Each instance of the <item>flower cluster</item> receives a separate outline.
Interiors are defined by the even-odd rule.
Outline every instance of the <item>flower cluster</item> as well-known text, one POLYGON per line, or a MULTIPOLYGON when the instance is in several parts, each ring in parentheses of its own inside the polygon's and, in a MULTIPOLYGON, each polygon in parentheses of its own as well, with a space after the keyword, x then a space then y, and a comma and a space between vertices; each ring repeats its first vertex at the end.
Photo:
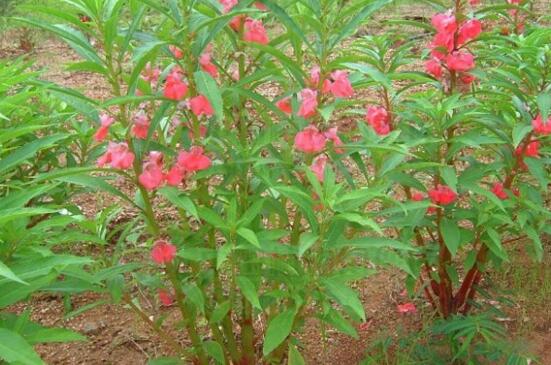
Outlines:
POLYGON ((445 68, 451 73, 458 74, 461 80, 466 84, 471 83, 474 79, 468 72, 472 70, 475 66, 475 62, 473 54, 466 49, 468 42, 476 39, 480 34, 482 30, 482 23, 477 19, 473 18, 460 23, 456 20, 456 16, 451 11, 444 13, 440 13, 433 16, 432 20, 432 24, 436 31, 436 33, 430 45, 431 51, 431 58, 425 62, 425 68, 427 72, 438 79, 442 77, 445 68))

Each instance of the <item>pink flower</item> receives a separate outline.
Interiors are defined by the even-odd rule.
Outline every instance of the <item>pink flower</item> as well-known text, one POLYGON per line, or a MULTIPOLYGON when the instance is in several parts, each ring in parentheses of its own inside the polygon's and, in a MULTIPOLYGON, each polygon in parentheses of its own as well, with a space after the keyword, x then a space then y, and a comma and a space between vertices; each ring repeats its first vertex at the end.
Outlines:
POLYGON ((535 158, 539 157, 539 150, 540 142, 536 140, 537 141, 531 141, 527 146, 525 152, 525 156, 535 158))
POLYGON ((214 113, 213 109, 208 99, 203 95, 198 95, 190 100, 190 106, 193 113, 197 116, 205 115, 205 116, 209 117, 213 115, 214 113))
POLYGON ((170 52, 171 52, 175 59, 179 60, 183 58, 183 53, 181 49, 174 45, 170 45, 169 48, 170 52))
POLYGON ((233 17, 229 23, 229 25, 235 32, 239 32, 246 18, 247 17, 243 14, 242 14, 234 17, 233 17))
POLYGON ((314 66, 310 71, 310 76, 309 83, 312 88, 317 88, 319 84, 320 80, 320 71, 321 71, 319 66, 314 66))
POLYGON ((148 62, 145 67, 141 75, 141 78, 152 85, 156 83, 158 81, 161 71, 158 67, 153 68, 149 62, 148 62))
POLYGON ((160 265, 167 264, 171 263, 176 256, 177 248, 172 244, 164 240, 159 240, 154 245, 151 252, 151 256, 154 262, 160 265))
POLYGON ((127 169, 131 167, 133 163, 135 157, 133 153, 129 149, 127 143, 123 142, 119 143, 109 142, 109 144, 106 153, 98 159, 97 163, 100 168, 108 164, 113 168, 122 169, 127 169))
POLYGON ((443 60, 447 53, 451 52, 454 48, 454 33, 447 34, 449 33, 437 33, 433 39, 430 45, 432 49, 431 55, 435 58, 439 60, 443 60))
POLYGON ((310 89, 303 89, 300 94, 301 104, 297 115, 304 118, 308 118, 313 116, 316 114, 316 110, 318 105, 317 96, 317 91, 310 89))
POLYGON ((329 129, 324 133, 324 135, 327 140, 331 140, 336 153, 340 153, 339 154, 344 152, 342 148, 338 148, 344 144, 340 138, 337 133, 338 131, 338 127, 334 127, 329 129))
POLYGON ((366 121, 368 122, 378 135, 384 136, 390 133, 390 117, 387 111, 384 107, 371 106, 367 108, 366 121))
POLYGON ((276 102, 276 106, 283 112, 287 114, 291 114, 292 113, 292 109, 291 98, 289 97, 285 97, 287 98, 280 99, 280 100, 276 102))
POLYGON ((161 186, 165 178, 162 170, 163 166, 163 157, 162 153, 155 151, 151 151, 148 160, 143 164, 142 172, 139 176, 139 181, 141 185, 150 191, 154 190, 161 186))
POLYGON ((220 4, 223 5, 223 12, 226 13, 230 12, 234 6, 235 7, 238 3, 238 0, 219 0, 220 4))
POLYGON ((256 1, 254 4, 254 6, 258 9, 262 11, 266 11, 268 9, 266 5, 259 1, 256 1))
POLYGON ((134 117, 132 130, 132 134, 137 138, 142 139, 146 139, 148 134, 150 123, 148 116, 143 112, 140 112, 134 117))
POLYGON ((424 194, 420 192, 414 192, 412 195, 411 200, 414 201, 423 201, 425 198, 424 194))
POLYGON ((319 181, 322 182, 324 181, 325 170, 328 159, 327 156, 322 154, 322 155, 317 156, 314 160, 311 166, 312 171, 316 176, 319 181))
POLYGON ((351 84, 349 80, 348 73, 347 71, 337 70, 330 75, 333 81, 329 83, 329 89, 334 96, 340 98, 346 98, 350 97, 354 95, 354 91, 351 84))
POLYGON ((544 135, 548 135, 551 134, 551 116, 549 117, 548 118, 546 122, 543 122, 542 116, 538 115, 532 122, 532 124, 533 128, 536 133, 544 135))
POLYGON ((440 63, 437 59, 433 58, 425 62, 425 68, 426 72, 438 79, 442 76, 442 71, 443 73, 442 67, 440 63))
POLYGON ((167 184, 171 186, 176 186, 180 185, 185 177, 185 169, 182 168, 179 164, 175 164, 168 172, 169 173, 165 174, 164 178, 167 184))
POLYGON ((528 157, 535 157, 533 158, 539 157, 539 141, 531 141, 525 148, 522 146, 518 146, 516 150, 515 149, 515 154, 518 156, 522 156, 523 154, 528 157))
POLYGON ((108 134, 109 128, 114 122, 114 118, 104 113, 100 115, 100 121, 101 125, 99 129, 97 131, 94 136, 94 139, 98 142, 100 142, 104 140, 108 134))
POLYGON ((215 79, 218 75, 218 71, 216 67, 211 61, 211 54, 209 53, 203 53, 199 59, 199 62, 201 66, 202 70, 208 73, 215 79))
POLYGON ((457 28, 456 17, 450 13, 452 12, 443 13, 435 14, 432 18, 431 23, 439 33, 445 33, 449 34, 455 32, 457 28))
POLYGON ((508 196, 504 189, 504 187, 502 183, 500 182, 495 182, 491 190, 499 199, 504 200, 508 198, 508 196))
POLYGON ((185 151, 180 152, 178 159, 178 165, 185 171, 189 172, 193 172, 208 169, 211 165, 211 161, 208 157, 204 155, 204 151, 202 147, 195 146, 191 148, 189 152, 185 151))
POLYGON ((307 153, 317 153, 321 152, 325 148, 326 142, 326 138, 314 125, 310 125, 296 135, 294 144, 296 149, 299 151, 307 153))
POLYGON ((265 45, 269 43, 269 40, 267 36, 266 30, 260 20, 254 20, 249 18, 245 21, 244 28, 245 26, 244 40, 248 42, 258 43, 265 45))
POLYGON ((443 185, 438 185, 436 189, 430 190, 428 194, 432 202, 437 205, 448 205, 452 203, 457 199, 457 195, 450 187, 443 185))
POLYGON ((186 83, 181 80, 181 77, 177 71, 173 71, 167 76, 164 91, 164 96, 169 99, 178 101, 183 99, 187 93, 188 87, 186 83))
POLYGON ((446 61, 448 68, 453 71, 465 72, 469 71, 474 68, 474 59, 473 55, 467 52, 456 51, 451 53, 451 54, 447 56, 446 61))
POLYGON ((480 0, 469 0, 470 5, 475 6, 475 5, 479 5, 480 4, 480 0))
POLYGON ((173 305, 174 301, 172 294, 168 291, 164 289, 159 289, 158 292, 158 296, 160 301, 163 306, 168 307, 172 305, 173 305))
POLYGON ((412 313, 416 313, 417 311, 417 310, 416 306, 412 303, 404 303, 406 304, 401 304, 397 305, 397 310, 398 312, 403 314, 412 313))
POLYGON ((475 39, 479 36, 482 31, 482 24, 479 20, 475 19, 471 19, 463 24, 459 30, 458 37, 457 41, 459 45, 462 45, 468 41, 475 39))
POLYGON ((474 75, 468 74, 462 74, 460 77, 461 82, 466 85, 470 85, 472 82, 476 80, 476 78, 474 75))

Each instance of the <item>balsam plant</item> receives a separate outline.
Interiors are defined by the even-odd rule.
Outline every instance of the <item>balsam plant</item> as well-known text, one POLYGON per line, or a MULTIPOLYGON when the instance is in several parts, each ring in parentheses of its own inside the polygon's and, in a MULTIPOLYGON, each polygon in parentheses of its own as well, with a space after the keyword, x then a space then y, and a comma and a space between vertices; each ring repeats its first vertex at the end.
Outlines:
MULTIPOLYGON (((533 28, 526 34, 506 36, 499 29, 483 31, 484 17, 495 16, 496 11, 519 14, 526 10, 519 1, 485 8, 478 2, 453 1, 450 8, 434 3, 439 12, 430 19, 434 34, 426 52, 425 71, 436 80, 430 90, 409 94, 403 103, 403 87, 396 69, 404 60, 400 47, 390 57, 388 44, 369 39, 358 42, 358 58, 367 63, 367 71, 379 77, 379 103, 368 110, 367 121, 379 135, 388 136, 381 142, 388 146, 407 145, 411 156, 398 153, 381 158, 381 168, 397 186, 396 194, 411 202, 426 201, 431 203, 430 208, 418 210, 418 215, 400 214, 388 218, 386 224, 395 229, 400 241, 414 243, 420 250, 415 257, 415 273, 409 281, 409 287, 413 290, 415 281, 421 284, 418 288, 443 318, 469 312, 484 273, 491 266, 508 261, 507 246, 532 241, 526 248, 534 258, 541 260, 543 249, 539 234, 548 228, 549 214, 545 201, 549 175, 543 147, 549 133, 548 123, 550 103, 548 65, 549 50, 545 45, 549 35, 548 29, 533 28), (401 130, 398 138, 391 138, 393 128, 401 130)), ((412 83, 404 88, 416 87, 418 83, 412 83)))
POLYGON ((47 182, 38 177, 69 165, 73 134, 61 127, 72 114, 62 104, 36 82, 36 75, 28 71, 29 65, 22 62, 0 62, 0 297, 0 363, 29 364, 45 364, 32 347, 37 343, 83 341, 85 337, 75 332, 61 328, 46 328, 30 320, 31 310, 26 310, 19 314, 12 313, 12 305, 25 301, 32 295, 39 292, 70 294, 74 292, 69 283, 71 279, 84 273, 84 267, 93 263, 92 259, 60 251, 60 247, 78 241, 89 241, 89 237, 72 228, 85 220, 76 207, 70 207, 66 202, 72 191, 60 181, 47 182))
MULTIPOLYGON (((75 90, 55 89, 91 123, 81 128, 83 144, 102 148, 85 148, 103 172, 121 177, 135 189, 124 191, 95 175, 96 187, 112 193, 138 212, 143 222, 142 242, 148 247, 149 266, 125 276, 130 267, 113 260, 115 277, 107 285, 115 300, 125 302, 171 346, 175 356, 198 364, 217 363, 304 363, 297 334, 309 317, 352 336, 358 335, 353 323, 367 320, 361 300, 351 284, 372 274, 366 262, 395 265, 408 274, 411 293, 416 285, 444 318, 468 311, 488 264, 507 260, 504 245, 521 239, 516 235, 523 230, 534 242, 535 252, 542 255, 538 233, 550 218, 542 199, 548 178, 544 158, 533 158, 548 134, 548 75, 539 66, 541 56, 525 60, 535 67, 505 70, 506 61, 484 51, 523 43, 524 35, 506 36, 481 31, 484 17, 502 9, 518 9, 518 4, 483 8, 478 1, 455 1, 449 4, 430 1, 442 11, 431 20, 436 32, 424 73, 413 69, 412 43, 403 34, 351 39, 373 14, 392 2, 379 0, 331 1, 170 0, 166 1, 64 0, 74 13, 47 7, 35 8, 66 23, 61 25, 34 19, 19 20, 56 33, 83 58, 69 69, 101 74, 113 92, 106 100, 92 100, 75 90), (192 347, 186 350, 169 335, 161 316, 150 317, 132 288, 141 286, 158 295, 160 305, 177 307, 192 347), (523 84, 524 71, 539 85, 535 90, 523 84), (344 119, 357 123, 344 130, 336 123, 344 119), (508 91, 515 84, 520 104, 508 91)), ((76 183, 92 185, 86 174, 99 168, 81 166, 64 172, 76 183)), ((503 57, 532 57, 520 51, 503 57)), ((412 311, 411 302, 399 310, 412 311)))

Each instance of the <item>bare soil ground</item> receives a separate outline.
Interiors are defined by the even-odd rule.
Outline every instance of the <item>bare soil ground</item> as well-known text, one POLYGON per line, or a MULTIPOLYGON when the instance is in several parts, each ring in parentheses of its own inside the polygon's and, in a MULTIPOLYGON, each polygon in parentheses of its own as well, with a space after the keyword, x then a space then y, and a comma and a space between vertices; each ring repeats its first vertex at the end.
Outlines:
MULTIPOLYGON (((127 365, 146 364, 148 359, 170 354, 170 349, 128 309, 118 305, 105 304, 70 319, 63 318, 66 313, 62 298, 43 294, 34 296, 29 302, 20 304, 11 308, 14 312, 31 311, 33 320, 48 326, 63 326, 80 332, 88 337, 90 341, 79 343, 40 345, 38 350, 48 364, 112 364, 127 365)), ((376 340, 388 336, 395 337, 402 331, 413 333, 421 329, 425 313, 422 302, 417 303, 420 309, 419 313, 404 315, 396 313, 396 305, 406 300, 399 295, 403 291, 401 274, 391 270, 382 272, 359 284, 370 325, 360 329, 360 340, 355 340, 335 332, 328 332, 328 341, 322 341, 320 330, 313 321, 306 324, 301 338, 308 363, 324 365, 357 365, 364 357, 365 349, 376 340)), ((512 293, 512 299, 520 304, 506 310, 509 315, 505 324, 510 329, 512 340, 521 336, 528 338, 529 350, 535 354, 544 365, 551 364, 551 312, 548 304, 550 297, 539 298, 535 306, 529 292, 512 293)), ((100 78, 89 73, 67 73, 63 67, 68 62, 74 61, 78 58, 67 46, 56 41, 47 40, 41 43, 32 57, 37 60, 36 67, 45 69, 44 78, 63 85, 77 88, 90 97, 101 99, 108 96, 108 88, 100 78)), ((537 281, 530 287, 538 291, 538 277, 533 277, 531 269, 541 273, 541 285, 548 285, 550 264, 548 251, 546 262, 540 266, 523 262, 528 271, 500 273, 496 275, 499 284, 505 288, 513 284, 521 284, 527 280, 537 281)), ((102 299, 99 295, 84 294, 73 298, 74 309, 102 299)), ((81 197, 79 204, 92 213, 98 210, 98 200, 89 195, 81 197)), ((173 307, 160 310, 173 322, 178 321, 178 315, 173 307)), ((177 341, 185 345, 187 340, 181 331, 172 334, 177 341)), ((0 56, 13 56, 18 50, 4 50, 0 56)), ((150 308, 152 316, 159 314, 158 309, 150 308)))

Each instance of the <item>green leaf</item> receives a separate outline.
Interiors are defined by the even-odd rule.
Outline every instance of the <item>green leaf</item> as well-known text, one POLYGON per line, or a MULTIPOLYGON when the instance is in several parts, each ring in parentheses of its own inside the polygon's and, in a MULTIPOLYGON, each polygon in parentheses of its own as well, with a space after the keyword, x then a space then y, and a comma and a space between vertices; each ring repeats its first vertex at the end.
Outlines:
POLYGON ((290 334, 293 326, 296 313, 295 309, 288 309, 288 310, 279 314, 271 320, 266 331, 263 352, 264 356, 266 356, 276 349, 279 345, 283 343, 290 334))
POLYGON ((218 342, 214 341, 207 341, 203 343, 205 350, 217 363, 218 364, 225 364, 225 362, 224 351, 222 347, 218 342))
POLYGON ((178 251, 178 256, 183 258, 187 260, 201 262, 211 260, 216 258, 216 251, 212 249, 200 247, 185 247, 178 251))
POLYGON ((345 307, 349 308, 364 321, 366 320, 366 317, 362 302, 360 300, 357 293, 353 290, 346 286, 344 283, 326 278, 327 279, 322 279, 322 285, 333 298, 340 304, 345 307))
POLYGON ((215 309, 214 309, 210 318, 211 323, 218 323, 222 322, 222 321, 230 311, 231 307, 231 302, 229 301, 224 301, 226 302, 218 303, 217 305, 215 309))
POLYGON ((373 220, 365 215, 349 212, 344 212, 346 213, 341 213, 336 216, 337 219, 343 219, 349 222, 360 224, 361 226, 368 227, 378 233, 382 235, 383 232, 377 223, 373 220))
POLYGON ((260 248, 260 243, 257 236, 255 232, 247 228, 243 227, 242 227, 238 229, 237 230, 237 234, 243 238, 256 247, 260 248))
POLYGON ((255 286, 251 280, 244 276, 237 276, 237 284, 241 290, 246 299, 257 309, 262 310, 258 295, 257 290, 255 286))
POLYGON ((450 166, 445 166, 440 168, 440 172, 441 176, 444 181, 452 190, 457 191, 457 187, 458 179, 456 172, 454 168, 450 166))
POLYGON ((290 344, 289 346, 288 359, 288 364, 286 365, 306 365, 306 363, 304 359, 298 350, 295 346, 290 344))
POLYGON ((194 78, 197 85, 198 90, 202 95, 206 96, 210 103, 213 108, 217 121, 221 121, 224 117, 223 108, 223 101, 221 93, 219 87, 214 79, 210 75, 205 72, 201 71, 194 72, 194 78))
POLYGON ((0 358, 10 363, 17 363, 27 365, 45 365, 33 348, 25 339, 18 334, 9 330, 0 327, 0 358))
POLYGON ((77 341, 85 341, 88 339, 79 333, 67 329, 61 328, 42 328, 33 331, 29 334, 25 334, 25 338, 30 344, 47 343, 61 343, 77 341))
POLYGON ((486 233, 490 239, 485 241, 486 246, 490 249, 490 251, 500 258, 505 261, 509 260, 507 253, 503 247, 499 233, 492 228, 487 228, 486 233))
POLYGON ((537 100, 538 107, 542 118, 544 122, 548 120, 549 114, 551 107, 551 93, 547 92, 538 95, 537 100))
POLYGON ((1 173, 17 165, 19 165, 24 161, 34 156, 41 149, 49 147, 53 145, 57 142, 67 137, 67 135, 63 134, 58 134, 56 135, 46 136, 35 140, 26 144, 19 148, 9 155, 5 157, 0 160, 0 173, 1 173))
POLYGON ((456 255, 460 244, 460 231, 458 226, 456 222, 446 219, 442 219, 440 226, 440 230, 447 248, 448 248, 453 257, 456 255))
POLYGON ((309 232, 304 232, 306 233, 301 234, 299 241, 298 252, 298 256, 299 258, 303 256, 306 251, 316 243, 319 237, 319 236, 309 232))
POLYGON ((27 283, 22 280, 15 275, 10 269, 10 268, 5 265, 1 260, 0 262, 0 276, 2 276, 10 280, 21 283, 22 284, 27 285, 27 283))
POLYGON ((179 208, 185 211, 195 218, 199 218, 198 212, 196 207, 192 200, 178 189, 173 187, 163 187, 157 191, 162 195, 168 200, 179 208))

